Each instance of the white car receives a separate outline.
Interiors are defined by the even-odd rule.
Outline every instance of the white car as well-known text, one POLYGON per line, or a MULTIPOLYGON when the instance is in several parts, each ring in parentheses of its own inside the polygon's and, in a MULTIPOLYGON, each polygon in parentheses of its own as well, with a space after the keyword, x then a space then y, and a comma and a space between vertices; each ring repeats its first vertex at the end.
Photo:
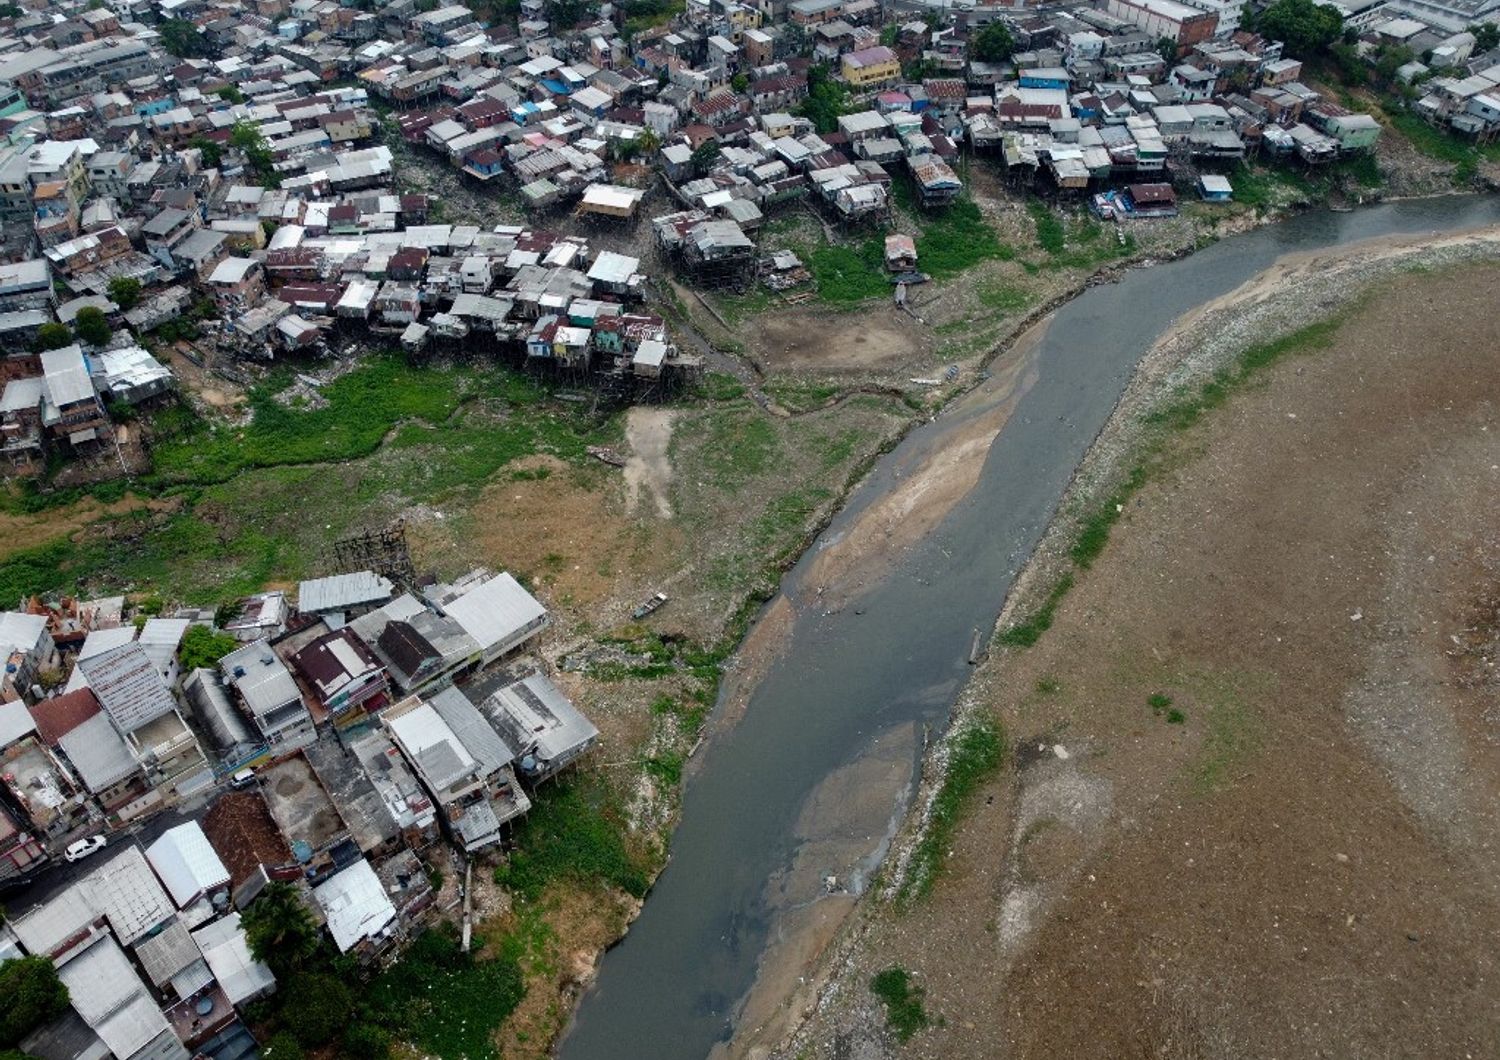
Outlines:
POLYGON ((69 845, 65 851, 65 857, 68 862, 75 862, 86 858, 106 846, 106 835, 100 834, 92 837, 78 840, 69 845))

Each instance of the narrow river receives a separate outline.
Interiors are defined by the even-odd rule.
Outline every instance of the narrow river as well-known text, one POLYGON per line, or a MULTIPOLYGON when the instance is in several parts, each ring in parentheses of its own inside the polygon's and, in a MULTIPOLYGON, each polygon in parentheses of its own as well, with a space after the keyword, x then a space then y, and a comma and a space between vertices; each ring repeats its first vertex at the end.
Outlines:
POLYGON ((1500 200, 1490 196, 1388 203, 1347 213, 1312 213, 1223 241, 1180 261, 1129 272, 1120 283, 1092 287, 1060 309, 1004 392, 966 403, 913 433, 879 464, 822 537, 785 578, 778 607, 791 607, 790 636, 736 722, 720 724, 689 781, 671 859, 626 939, 607 954, 558 1051, 563 1060, 701 1060, 728 1038, 767 946, 786 934, 785 918, 809 906, 827 886, 857 892, 877 863, 908 797, 925 725, 940 730, 964 682, 973 630, 991 627, 1017 572, 1027 561, 1087 448, 1108 418, 1138 361, 1176 317, 1239 286, 1289 252, 1316 250, 1387 235, 1448 231, 1500 221, 1500 200), (984 462, 971 488, 913 546, 901 550, 850 598, 834 606, 811 585, 820 555, 944 445, 962 419, 992 414, 1004 402, 998 430, 966 459, 984 462), (860 763, 876 758, 895 767, 869 786, 860 783, 860 763))

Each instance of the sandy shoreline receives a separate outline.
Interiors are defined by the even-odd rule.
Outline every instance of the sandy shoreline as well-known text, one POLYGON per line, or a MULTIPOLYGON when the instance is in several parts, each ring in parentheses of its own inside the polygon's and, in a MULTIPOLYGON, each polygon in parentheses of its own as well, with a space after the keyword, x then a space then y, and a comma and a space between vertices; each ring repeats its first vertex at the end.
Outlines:
MULTIPOLYGON (((1009 594, 1000 624, 1025 611, 1063 566, 1078 510, 1086 498, 1102 495, 1119 475, 1139 433, 1139 414, 1181 385, 1206 378, 1253 341, 1270 340, 1351 304, 1373 283, 1404 268, 1500 258, 1500 224, 1449 233, 1435 239, 1426 234, 1379 237, 1330 250, 1288 253, 1246 283, 1174 320, 1141 361, 1110 420, 1081 463, 1050 527, 1009 594)), ((744 1040, 738 1034, 731 1055, 766 1056, 789 1054, 818 1039, 815 1016, 831 996, 863 985, 846 981, 862 937, 863 918, 880 914, 880 906, 865 899, 846 910, 836 931, 820 920, 815 936, 830 941, 819 956, 806 958, 795 992, 780 1005, 778 1018, 759 1024, 744 1040)), ((922 785, 886 866, 887 896, 899 881, 909 852, 929 811, 948 748, 938 740, 923 765, 922 785)), ((955 731, 979 704, 978 691, 1004 668, 1004 656, 996 656, 977 671, 957 703, 949 732, 955 731)), ((760 1013, 778 1010, 762 996, 756 1006, 760 1013)))

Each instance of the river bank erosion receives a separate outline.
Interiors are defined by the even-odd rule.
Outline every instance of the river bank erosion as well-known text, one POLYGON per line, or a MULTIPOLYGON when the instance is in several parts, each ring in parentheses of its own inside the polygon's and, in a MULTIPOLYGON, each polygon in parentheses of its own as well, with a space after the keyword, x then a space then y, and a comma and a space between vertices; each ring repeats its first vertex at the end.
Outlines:
POLYGON ((941 781, 948 748, 938 747, 883 877, 775 1020, 743 1036, 745 1054, 795 1057, 1156 1055, 1493 1054, 1500 1039, 1488 984, 1497 969, 1486 944, 1499 924, 1492 825, 1499 807, 1492 723, 1500 393, 1494 299, 1500 288, 1500 229, 1488 225, 1286 254, 1245 282, 1182 316, 1153 344, 1082 466, 1000 618, 996 648, 960 697, 953 732, 986 722, 1004 729, 1010 754, 970 796, 929 895, 903 902, 903 875, 941 781), (880 973, 900 972, 906 1003, 899 1016, 870 987, 880 973))

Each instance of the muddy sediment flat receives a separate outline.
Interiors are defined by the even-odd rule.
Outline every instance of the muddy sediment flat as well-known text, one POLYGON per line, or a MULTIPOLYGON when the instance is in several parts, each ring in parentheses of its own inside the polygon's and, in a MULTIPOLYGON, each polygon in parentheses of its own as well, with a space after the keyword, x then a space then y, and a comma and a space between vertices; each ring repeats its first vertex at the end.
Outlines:
POLYGON ((1129 504, 1102 558, 1081 577, 1038 647, 994 660, 967 693, 974 709, 997 714, 1023 754, 975 805, 933 898, 906 917, 872 908, 843 946, 820 1011, 796 1042, 797 1055, 898 1056, 865 985, 876 969, 897 964, 914 972, 934 1021, 899 1056, 1495 1055, 1500 1049, 1500 1018, 1493 1003, 1500 902, 1493 837, 1500 810, 1500 761, 1493 735, 1496 654, 1500 654, 1500 348, 1494 230, 1428 240, 1421 256, 1403 239, 1283 260, 1224 300, 1179 322, 1141 374, 1158 388, 1271 317, 1304 324, 1364 293, 1324 347, 1286 358, 1175 442, 1168 470, 1129 504))

